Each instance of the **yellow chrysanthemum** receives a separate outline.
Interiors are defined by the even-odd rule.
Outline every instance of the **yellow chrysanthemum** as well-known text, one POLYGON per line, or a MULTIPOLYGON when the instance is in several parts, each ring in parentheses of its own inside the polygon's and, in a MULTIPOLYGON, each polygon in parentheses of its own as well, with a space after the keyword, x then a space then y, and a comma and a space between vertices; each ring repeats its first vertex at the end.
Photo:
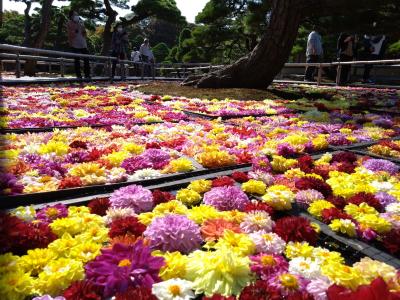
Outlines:
POLYGON ((314 161, 314 164, 318 166, 319 165, 325 165, 329 164, 332 159, 332 154, 330 153, 326 153, 322 155, 319 159, 314 161))
POLYGON ((319 218, 321 218, 322 215, 321 214, 324 209, 335 207, 331 202, 324 200, 316 200, 311 203, 307 210, 309 213, 319 218))
POLYGON ((192 161, 186 158, 182 157, 175 160, 172 160, 169 164, 169 168, 172 173, 179 172, 188 172, 194 170, 195 168, 193 165, 192 161))
POLYGON ((244 219, 247 214, 243 212, 236 210, 232 210, 230 211, 225 211, 219 212, 220 216, 220 218, 222 218, 228 221, 234 222, 240 224, 244 219))
POLYGON ((368 284, 367 280, 365 279, 364 274, 359 271, 360 270, 346 265, 334 262, 330 262, 322 266, 321 268, 323 275, 327 276, 331 281, 337 284, 348 288, 354 290, 356 290, 359 285, 368 284))
POLYGON ((254 253, 255 249, 255 245, 251 238, 247 234, 237 233, 230 230, 225 230, 223 235, 218 241, 215 245, 215 249, 227 248, 234 252, 238 253, 239 255, 246 256, 254 253))
POLYGON ((11 272, 16 272, 18 268, 17 267, 17 263, 19 259, 19 257, 14 255, 11 253, 7 253, 0 255, 0 277, 4 275, 3 274, 11 272))
POLYGON ((191 182, 187 188, 188 189, 192 190, 200 194, 202 194, 208 191, 212 188, 212 182, 211 180, 199 179, 201 180, 196 180, 191 182))
POLYGON ((333 231, 342 233, 351 237, 355 237, 356 235, 356 227, 354 223, 350 220, 346 219, 334 219, 329 226, 333 231))
POLYGON ((379 261, 372 259, 368 257, 364 257, 358 262, 353 265, 353 268, 360 271, 363 275, 368 283, 372 281, 378 277, 381 277, 388 283, 394 279, 397 275, 397 271, 394 267, 379 261))
POLYGON ((39 249, 28 250, 27 255, 22 256, 18 262, 18 266, 26 273, 31 272, 31 275, 35 276, 40 273, 47 264, 51 261, 57 258, 57 254, 51 250, 46 248, 42 249, 37 248, 39 249))
POLYGON ((272 161, 271 160, 271 165, 274 171, 281 173, 283 173, 293 167, 297 164, 297 160, 295 159, 286 159, 286 158, 282 156, 274 155, 272 161))
POLYGON ((188 189, 182 189, 177 192, 176 196, 176 200, 180 201, 186 205, 188 206, 192 206, 198 204, 201 200, 202 198, 200 194, 194 190, 193 190, 186 188, 188 189))
POLYGON ((187 215, 189 219, 200 225, 201 224, 207 220, 212 219, 216 219, 220 217, 222 217, 221 216, 220 212, 215 209, 214 207, 207 205, 202 204, 202 205, 192 207, 188 212, 187 215))
POLYGON ((291 209, 291 203, 293 203, 295 198, 295 194, 287 187, 283 185, 274 185, 269 187, 266 191, 266 193, 262 198, 262 200, 272 207, 277 210, 287 210, 291 209))
POLYGON ((123 145, 122 149, 132 154, 134 154, 138 155, 144 152, 145 148, 144 146, 133 143, 127 143, 123 145))
POLYGON ((364 215, 359 215, 356 219, 359 223, 361 228, 370 228, 375 231, 381 234, 390 231, 392 227, 392 224, 387 220, 378 216, 379 215, 367 214, 362 214, 364 215))
POLYGON ((90 208, 86 206, 69 206, 68 209, 68 215, 71 216, 83 216, 89 214, 90 214, 90 208))
POLYGON ((329 251, 328 249, 319 247, 315 247, 312 253, 312 257, 322 265, 328 263, 333 262, 340 263, 344 263, 345 261, 343 257, 342 258, 341 253, 334 251, 329 251))
POLYGON ((90 242, 82 242, 84 243, 80 243, 71 249, 67 256, 69 258, 77 260, 82 262, 85 263, 93 259, 100 254, 100 249, 101 251, 102 246, 101 244, 90 242))
POLYGON ((213 168, 229 166, 234 165, 236 162, 236 158, 232 155, 225 151, 222 151, 216 150, 214 151, 208 151, 198 154, 196 158, 198 162, 202 165, 207 168, 213 168))
POLYGON ((179 214, 183 215, 187 214, 188 210, 188 209, 181 201, 175 200, 171 200, 171 201, 164 203, 159 204, 153 209, 153 213, 157 215, 174 214, 179 214))
POLYGON ((322 150, 327 148, 329 146, 329 142, 327 140, 325 135, 318 135, 316 138, 312 139, 312 142, 314 149, 318 150, 322 150))
POLYGON ((69 170, 69 174, 73 176, 84 177, 88 175, 93 175, 99 177, 104 176, 105 170, 99 164, 90 162, 88 163, 82 163, 73 167, 69 170))
POLYGON ((100 226, 96 226, 94 223, 93 225, 88 227, 84 232, 75 236, 75 239, 80 242, 86 242, 90 241, 94 243, 101 244, 108 242, 109 238, 108 234, 109 230, 107 227, 100 226))
POLYGON ((59 258, 59 259, 51 261, 44 269, 40 274, 35 285, 37 289, 40 294, 48 294, 52 296, 56 296, 58 295, 69 286, 72 282, 84 279, 84 274, 83 263, 77 260, 65 258, 59 258))
POLYGON ((162 214, 155 214, 152 212, 145 212, 147 213, 142 213, 138 215, 138 219, 140 223, 147 226, 151 224, 154 218, 162 216, 162 214))
POLYGON ((262 181, 251 179, 250 180, 242 184, 242 190, 247 193, 261 195, 265 194, 266 190, 266 184, 262 181))
POLYGON ((184 279, 186 275, 186 270, 189 260, 187 256, 182 254, 179 252, 169 252, 163 253, 159 251, 155 251, 151 254, 155 256, 162 256, 165 260, 165 264, 160 270, 159 274, 161 278, 165 281, 174 278, 180 278, 184 279))
POLYGON ((189 259, 190 263, 187 266, 187 272, 186 279, 192 281, 196 294, 204 294, 209 297, 215 294, 219 294, 224 296, 237 295, 240 293, 243 288, 249 284, 252 278, 250 274, 250 261, 248 257, 243 257, 234 252, 229 249, 222 248, 213 252, 196 251, 189 255, 189 259))
POLYGON ((351 203, 346 205, 344 208, 344 211, 348 214, 355 218, 359 217, 360 215, 367 214, 372 214, 377 215, 379 214, 377 210, 373 207, 369 206, 367 203, 363 202, 359 205, 356 205, 351 203))
POLYGON ((303 257, 311 257, 314 247, 310 245, 306 242, 289 242, 286 246, 285 253, 285 255, 288 259, 292 259, 300 256, 303 257))
POLYGON ((69 147, 68 145, 63 142, 59 141, 50 140, 47 144, 42 144, 39 148, 39 153, 42 154, 46 154, 53 153, 59 156, 63 155, 68 153, 69 147))
POLYGON ((117 152, 114 152, 109 154, 104 158, 108 160, 113 167, 120 167, 122 162, 127 158, 130 157, 130 153, 126 151, 121 151, 117 152))
POLYGON ((33 290, 33 279, 29 275, 29 273, 25 273, 20 270, 15 271, 17 272, 12 272, 4 274, 0 278, 0 299, 24 300, 30 295, 32 294, 33 290))
POLYGON ((351 174, 335 171, 330 171, 329 174, 330 178, 325 181, 331 186, 331 187, 335 196, 341 196, 347 198, 351 197, 357 194, 362 192, 367 193, 376 193, 376 188, 371 185, 375 178, 375 176, 371 174, 367 173, 363 173, 359 171, 351 174))
POLYGON ((32 206, 21 206, 11 211, 11 215, 13 215, 25 221, 29 221, 27 222, 34 220, 36 216, 36 212, 35 208, 31 205, 32 206))

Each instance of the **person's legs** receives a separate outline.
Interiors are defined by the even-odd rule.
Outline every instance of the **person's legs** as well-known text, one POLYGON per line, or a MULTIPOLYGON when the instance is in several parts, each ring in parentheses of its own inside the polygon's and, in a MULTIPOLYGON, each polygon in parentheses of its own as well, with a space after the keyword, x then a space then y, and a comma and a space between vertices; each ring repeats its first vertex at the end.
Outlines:
MULTIPOLYGON (((124 62, 123 64, 121 61, 120 66, 121 79, 124 79, 122 80, 126 79, 126 76, 124 62)), ((122 62, 123 59, 124 61, 126 57, 124 53, 120 53, 119 58, 122 62)))
MULTIPOLYGON (((78 78, 82 78, 80 67, 80 59, 81 58, 77 57, 75 58, 74 59, 74 66, 77 79, 78 78)), ((80 49, 75 48, 71 48, 72 52, 78 54, 80 53, 80 49)))
MULTIPOLYGON (((314 81, 314 74, 316 70, 316 67, 312 66, 308 66, 306 69, 305 76, 305 80, 310 81, 314 81)), ((309 63, 314 63, 318 62, 318 56, 314 55, 310 55, 309 57, 308 55, 306 62, 309 63)))
MULTIPOLYGON (((341 69, 340 82, 342 84, 344 84, 348 82, 348 78, 349 72, 351 68, 351 66, 349 65, 342 65, 341 69)), ((352 59, 352 57, 345 55, 341 55, 340 57, 340 61, 344 62, 353 60, 352 59)))
MULTIPOLYGON (((115 74, 116 66, 117 62, 118 61, 114 60, 112 62, 112 78, 114 78, 115 74)), ((117 53, 114 52, 110 55, 113 57, 118 58, 118 57, 117 53)))
MULTIPOLYGON (((370 73, 373 67, 373 64, 368 64, 366 65, 365 65, 364 69, 363 82, 371 82, 370 77, 370 73)), ((378 60, 379 58, 379 56, 374 54, 371 54, 369 58, 369 60, 378 60)))
MULTIPOLYGON (((88 57, 83 59, 84 63, 84 70, 85 78, 89 78, 91 77, 90 70, 90 66, 88 57)), ((89 54, 88 50, 87 48, 83 48, 81 53, 84 54, 89 54)))

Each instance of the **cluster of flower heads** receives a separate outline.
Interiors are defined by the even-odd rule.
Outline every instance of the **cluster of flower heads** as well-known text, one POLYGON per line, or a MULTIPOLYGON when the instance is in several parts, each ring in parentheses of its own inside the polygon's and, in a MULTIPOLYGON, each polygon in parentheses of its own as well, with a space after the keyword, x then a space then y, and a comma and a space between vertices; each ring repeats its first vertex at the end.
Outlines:
MULTIPOLYGON (((366 293, 379 295, 383 299, 397 299, 400 295, 400 273, 390 265, 367 258, 348 266, 342 254, 318 246, 319 227, 305 218, 296 216, 283 216, 277 211, 289 211, 295 200, 309 209, 318 201, 326 201, 336 190, 325 185, 321 175, 303 171, 307 167, 316 170, 327 163, 340 165, 353 158, 337 156, 329 158, 325 156, 320 161, 312 162, 305 158, 298 161, 298 169, 288 169, 283 176, 258 170, 247 173, 236 172, 231 175, 208 180, 196 180, 174 193, 158 190, 150 190, 134 185, 116 190, 110 197, 93 199, 85 206, 50 205, 37 210, 30 207, 21 207, 0 216, 0 299, 66 300, 75 299, 89 300, 110 298, 127 299, 265 299, 357 299, 366 293)), ((390 174, 398 171, 388 164, 386 172, 382 170, 382 162, 370 162, 364 168, 390 174)), ((368 211, 373 206, 360 206, 368 211)), ((365 171, 361 174, 374 174, 365 171)))
POLYGON ((385 157, 392 158, 400 159, 400 141, 382 140, 376 144, 369 147, 368 146, 368 151, 372 153, 373 154, 385 157))

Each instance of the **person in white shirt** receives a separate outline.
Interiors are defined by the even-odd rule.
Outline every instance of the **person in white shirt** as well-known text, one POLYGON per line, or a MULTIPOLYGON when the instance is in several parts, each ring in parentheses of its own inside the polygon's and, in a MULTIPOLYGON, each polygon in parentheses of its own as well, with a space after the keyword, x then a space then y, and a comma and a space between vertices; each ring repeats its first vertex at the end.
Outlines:
MULTIPOLYGON (((150 47, 149 40, 146 38, 141 46, 139 51, 141 55, 142 62, 154 64, 155 63, 155 59, 152 51, 150 47)), ((145 65, 145 75, 148 75, 153 74, 153 69, 152 65, 145 65), (151 74, 146 74, 149 72, 151 74)))
POLYGON ((135 76, 139 76, 140 74, 140 68, 139 64, 141 60, 140 56, 141 56, 140 52, 136 49, 138 48, 134 48, 132 52, 131 53, 131 59, 134 63, 134 74, 135 76))

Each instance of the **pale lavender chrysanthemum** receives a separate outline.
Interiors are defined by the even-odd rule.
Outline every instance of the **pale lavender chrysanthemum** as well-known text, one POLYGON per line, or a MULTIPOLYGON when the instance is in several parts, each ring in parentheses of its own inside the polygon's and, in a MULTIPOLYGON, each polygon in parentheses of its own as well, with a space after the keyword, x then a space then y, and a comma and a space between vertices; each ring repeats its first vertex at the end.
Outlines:
POLYGON ((274 182, 274 178, 272 174, 264 172, 260 170, 255 170, 257 171, 252 171, 248 173, 249 178, 261 181, 265 183, 268 186, 272 185, 274 182))
POLYGON ((257 253, 264 252, 262 253, 273 254, 281 254, 285 249, 286 245, 285 241, 276 234, 271 232, 272 233, 261 232, 263 231, 259 231, 257 232, 251 233, 249 236, 253 241, 256 246, 256 249, 257 253))
POLYGON ((153 221, 147 228, 143 234, 146 238, 150 240, 150 245, 152 249, 160 250, 165 252, 168 251, 172 252, 177 251, 187 254, 201 247, 202 240, 200 232, 200 227, 194 222, 185 216, 181 215, 170 214, 163 217, 156 217, 153 221))
POLYGON ((380 214, 380 216, 388 221, 392 224, 392 229, 396 230, 400 230, 400 218, 398 214, 392 213, 386 212, 388 213, 384 213, 380 214))
POLYGON ((301 190, 297 192, 295 197, 296 201, 299 206, 307 208, 311 203, 317 200, 321 200, 325 199, 323 195, 323 194, 316 190, 312 189, 308 189, 306 190, 301 190))
POLYGON ((66 299, 62 296, 57 296, 53 298, 52 296, 48 295, 45 295, 41 296, 35 297, 31 300, 64 300, 66 299))
POLYGON ((129 185, 131 186, 124 187, 117 190, 110 196, 110 201, 111 207, 116 208, 133 208, 136 213, 140 213, 150 211, 153 207, 153 197, 151 191, 140 186, 136 185, 129 185))
POLYGON ((327 290, 330 286, 331 285, 328 280, 320 279, 317 279, 310 281, 306 288, 307 292, 313 296, 315 300, 327 300, 328 298, 326 292, 327 290))
POLYGON ((251 211, 246 215, 244 219, 240 225, 241 230, 246 233, 251 233, 259 231, 270 232, 272 231, 274 224, 273 220, 271 218, 267 212, 263 211, 251 211))
POLYGON ((214 207, 221 211, 228 211, 237 209, 238 210, 243 211, 246 204, 250 202, 248 197, 239 187, 235 186, 224 186, 222 187, 216 187, 205 193, 203 200, 204 204, 213 206, 214 207))
POLYGON ((363 166, 369 170, 376 172, 380 171, 384 171, 389 173, 389 174, 393 175, 398 172, 399 172, 399 167, 394 163, 390 161, 382 159, 369 159, 363 162, 363 166))
POLYGON ((390 204, 393 203, 397 202, 397 199, 393 196, 385 192, 379 192, 375 194, 375 198, 379 200, 380 204, 384 207, 385 207, 390 204))
POLYGON ((140 155, 143 157, 150 160, 152 164, 152 168, 155 169, 161 169, 167 165, 168 165, 171 158, 169 154, 169 153, 159 149, 149 149, 140 155))

